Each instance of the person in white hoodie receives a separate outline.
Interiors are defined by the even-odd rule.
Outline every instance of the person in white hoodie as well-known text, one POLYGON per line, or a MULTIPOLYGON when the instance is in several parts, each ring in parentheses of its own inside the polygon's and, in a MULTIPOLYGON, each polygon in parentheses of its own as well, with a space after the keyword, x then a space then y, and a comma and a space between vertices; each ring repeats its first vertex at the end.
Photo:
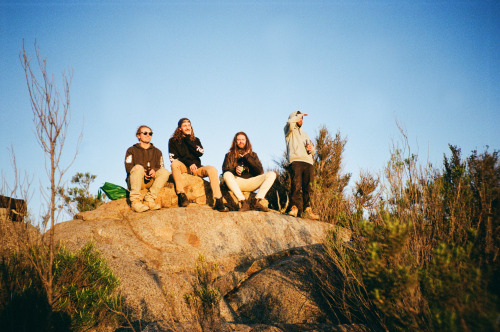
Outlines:
POLYGON ((310 206, 310 195, 312 190, 311 185, 314 179, 314 160, 315 148, 307 134, 302 130, 303 121, 303 117, 308 114, 299 111, 295 111, 289 115, 288 121, 284 128, 287 152, 287 158, 290 165, 291 185, 291 200, 292 206, 288 214, 294 216, 305 214, 304 217, 312 219, 318 220, 319 216, 313 212, 310 206))

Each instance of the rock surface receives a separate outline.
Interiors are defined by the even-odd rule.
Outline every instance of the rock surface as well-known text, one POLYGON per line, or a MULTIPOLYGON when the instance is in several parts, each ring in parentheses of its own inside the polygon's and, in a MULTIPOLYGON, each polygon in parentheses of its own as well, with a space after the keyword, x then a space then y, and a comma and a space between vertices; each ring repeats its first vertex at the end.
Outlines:
POLYGON ((78 214, 77 219, 58 224, 55 228, 56 239, 63 241, 71 249, 78 249, 90 240, 94 242, 121 281, 121 291, 126 297, 128 305, 135 313, 142 313, 141 320, 152 322, 168 322, 188 323, 193 321, 193 314, 185 304, 184 295, 192 290, 193 270, 200 254, 206 261, 218 264, 218 277, 215 282, 223 296, 220 309, 221 316, 226 322, 239 323, 228 330, 248 330, 242 324, 281 324, 285 326, 300 324, 326 324, 330 328, 317 330, 335 330, 329 322, 327 310, 318 300, 316 286, 311 284, 311 276, 317 256, 322 254, 322 242, 328 232, 334 232, 347 242, 350 234, 327 223, 293 217, 273 211, 267 213, 254 211, 221 213, 204 204, 211 201, 211 194, 201 195, 207 192, 207 183, 199 178, 188 176, 186 193, 192 204, 185 208, 178 208, 174 187, 165 187, 157 199, 165 209, 140 213, 132 212, 125 199, 109 202, 96 210, 78 214))

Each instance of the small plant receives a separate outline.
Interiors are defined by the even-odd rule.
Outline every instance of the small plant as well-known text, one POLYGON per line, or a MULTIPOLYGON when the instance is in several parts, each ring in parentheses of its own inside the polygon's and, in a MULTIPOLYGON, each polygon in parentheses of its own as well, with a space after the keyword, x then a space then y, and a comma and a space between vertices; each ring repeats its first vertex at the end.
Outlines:
POLYGON ((203 331, 215 331, 220 320, 219 304, 221 299, 220 293, 217 287, 214 285, 215 277, 218 271, 218 266, 213 263, 208 263, 202 255, 199 255, 195 270, 195 279, 191 284, 193 291, 189 293, 185 294, 184 298, 188 306, 194 313, 195 318, 203 331))
POLYGON ((96 175, 93 175, 87 172, 88 173, 76 173, 72 178, 71 183, 77 186, 69 188, 59 187, 57 189, 57 194, 62 198, 64 203, 60 208, 64 207, 70 215, 74 215, 80 212, 94 210, 104 203, 105 195, 97 195, 95 196, 91 194, 89 188, 96 178, 96 175))

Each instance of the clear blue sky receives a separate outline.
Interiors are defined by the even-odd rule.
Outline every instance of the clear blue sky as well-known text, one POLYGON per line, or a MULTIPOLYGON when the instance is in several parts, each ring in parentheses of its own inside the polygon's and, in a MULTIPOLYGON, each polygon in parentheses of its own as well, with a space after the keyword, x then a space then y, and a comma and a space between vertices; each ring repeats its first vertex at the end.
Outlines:
POLYGON ((0 0, 0 128, 3 137, 0 147, 0 168, 7 178, 12 174, 8 149, 13 144, 19 169, 35 176, 34 187, 46 182, 42 152, 35 138, 27 89, 19 57, 23 37, 29 53, 34 54, 33 44, 35 39, 59 85, 62 71, 72 68, 74 74, 71 89, 71 128, 66 147, 66 156, 71 156, 82 126, 84 136, 76 161, 68 173, 68 179, 79 170, 98 175, 93 191, 106 181, 125 186, 124 154, 127 148, 136 142, 135 131, 139 124, 149 125, 154 130, 153 143, 168 155, 167 143, 180 117, 190 117, 195 132, 205 147, 204 164, 219 167, 236 131, 246 131, 265 167, 274 167, 273 160, 280 157, 284 149, 283 128, 290 112, 300 110, 309 114, 304 123, 305 129, 312 138, 324 123, 333 135, 338 130, 348 139, 344 159, 345 170, 356 178, 360 170, 381 171, 388 159, 392 140, 399 138, 396 119, 406 127, 414 151, 424 160, 439 166, 449 143, 460 146, 465 156, 475 149, 483 151, 488 144, 491 150, 500 148, 500 1, 102 1, 22 1, 0 0))

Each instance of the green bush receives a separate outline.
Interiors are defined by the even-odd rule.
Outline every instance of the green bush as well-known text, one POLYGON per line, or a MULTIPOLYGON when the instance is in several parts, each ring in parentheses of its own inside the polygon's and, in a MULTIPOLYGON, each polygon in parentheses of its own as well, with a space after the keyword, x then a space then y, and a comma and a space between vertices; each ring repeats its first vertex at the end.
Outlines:
POLYGON ((191 284, 192 288, 191 292, 184 295, 185 302, 193 312, 194 319, 199 322, 200 328, 204 331, 215 331, 220 320, 219 304, 221 299, 221 295, 218 288, 214 284, 215 278, 218 271, 218 267, 216 264, 207 262, 204 257, 200 255, 196 264, 194 280, 191 284))
POLYGON ((59 208, 65 208, 70 215, 74 215, 79 212, 83 212, 93 210, 97 208, 104 203, 105 195, 92 195, 89 188, 91 184, 96 178, 96 176, 89 173, 83 173, 77 172, 72 178, 71 183, 77 185, 71 188, 59 187, 57 189, 57 195, 63 199, 63 205, 59 208))
MULTIPOLYGON (((344 279, 343 284, 336 279, 326 279, 329 271, 316 273, 326 278, 320 288, 326 293, 324 297, 341 322, 363 323, 374 329, 388 330, 457 331, 498 331, 500 327, 496 320, 500 312, 499 296, 500 208, 500 165, 497 152, 472 153, 470 157, 462 160, 459 148, 450 145, 451 157, 444 156, 443 170, 419 166, 417 155, 412 153, 408 145, 403 148, 395 147, 381 181, 366 175, 356 185, 353 197, 329 220, 352 230, 352 238, 349 245, 342 248, 333 235, 325 244, 330 262, 324 265, 334 274, 340 271, 344 279), (329 280, 335 280, 336 285, 328 287, 329 280), (344 291, 339 291, 339 284, 344 291)), ((316 195, 316 206, 332 206, 332 195, 316 195)))
POLYGON ((74 253, 61 246, 58 247, 54 257, 54 303, 48 303, 42 280, 29 260, 36 259, 47 259, 48 252, 46 248, 36 247, 28 253, 15 253, 8 257, 3 257, 0 263, 0 325, 9 327, 5 330, 16 331, 49 330, 86 330, 100 323, 117 319, 116 314, 122 311, 124 301, 122 296, 113 294, 120 282, 91 242, 78 251, 74 253))

